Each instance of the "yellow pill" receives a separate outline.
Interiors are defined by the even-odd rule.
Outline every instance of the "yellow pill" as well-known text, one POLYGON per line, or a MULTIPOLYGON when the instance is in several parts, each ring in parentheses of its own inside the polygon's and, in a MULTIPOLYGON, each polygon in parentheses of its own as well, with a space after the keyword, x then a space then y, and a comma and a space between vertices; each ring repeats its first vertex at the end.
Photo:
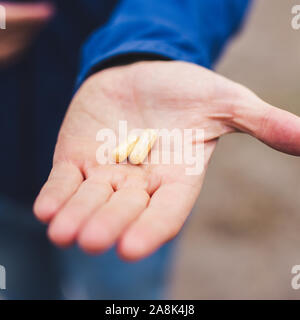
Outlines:
POLYGON ((112 154, 113 160, 119 163, 125 160, 129 155, 132 151, 136 144, 139 139, 140 138, 136 135, 129 135, 127 140, 119 145, 113 152, 112 154))
POLYGON ((153 129, 146 129, 139 138, 138 142, 137 142, 129 156, 129 159, 132 164, 140 164, 144 161, 154 144, 157 138, 157 131, 153 129))

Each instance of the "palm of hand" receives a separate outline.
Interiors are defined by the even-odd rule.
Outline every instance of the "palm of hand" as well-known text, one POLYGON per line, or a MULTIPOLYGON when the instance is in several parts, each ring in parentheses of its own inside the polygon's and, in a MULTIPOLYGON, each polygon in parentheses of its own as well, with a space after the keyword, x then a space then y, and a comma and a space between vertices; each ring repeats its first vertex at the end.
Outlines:
MULTIPOLYGON (((96 160, 96 151, 99 145, 95 140, 96 134, 101 128, 111 128, 117 132, 118 120, 127 120, 130 128, 204 129, 205 137, 205 170, 219 136, 237 130, 243 130, 263 140, 276 148, 292 153, 299 152, 299 147, 291 143, 287 146, 276 135, 271 125, 279 119, 270 115, 270 107, 245 88, 207 70, 187 63, 171 62, 150 62, 109 69, 94 75, 88 79, 78 92, 69 109, 60 133, 55 153, 53 170, 35 205, 35 212, 42 221, 50 221, 49 236, 58 245, 68 245, 77 240, 83 249, 89 252, 102 252, 118 241, 120 254, 127 259, 138 259, 146 256, 178 233, 193 206, 200 191, 205 172, 200 176, 189 176, 185 174, 186 165, 110 165, 100 166, 96 160)), ((272 109, 289 119, 295 129, 299 122, 297 118, 283 111, 272 109)))

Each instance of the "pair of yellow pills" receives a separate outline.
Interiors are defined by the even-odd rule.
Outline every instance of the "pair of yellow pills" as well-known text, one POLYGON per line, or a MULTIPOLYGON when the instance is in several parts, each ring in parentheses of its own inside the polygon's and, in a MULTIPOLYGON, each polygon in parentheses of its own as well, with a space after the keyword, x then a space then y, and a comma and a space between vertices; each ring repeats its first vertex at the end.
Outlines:
POLYGON ((152 148, 157 138, 157 131, 153 129, 146 129, 140 136, 136 135, 129 135, 126 141, 118 146, 113 152, 113 159, 118 163, 122 162, 129 157, 130 163, 137 165, 142 163, 146 158, 148 154, 152 148))

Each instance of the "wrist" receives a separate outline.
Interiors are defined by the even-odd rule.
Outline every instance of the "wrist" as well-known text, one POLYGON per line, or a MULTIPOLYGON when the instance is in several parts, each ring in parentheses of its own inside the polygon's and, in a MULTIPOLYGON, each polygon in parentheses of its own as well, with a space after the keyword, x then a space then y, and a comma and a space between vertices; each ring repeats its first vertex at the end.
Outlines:
POLYGON ((120 55, 112 57, 106 61, 101 63, 101 65, 97 65, 93 67, 90 73, 90 75, 109 68, 122 66, 129 65, 134 63, 141 62, 146 61, 144 62, 155 61, 168 61, 172 60, 168 58, 163 56, 149 53, 132 53, 128 54, 120 55))

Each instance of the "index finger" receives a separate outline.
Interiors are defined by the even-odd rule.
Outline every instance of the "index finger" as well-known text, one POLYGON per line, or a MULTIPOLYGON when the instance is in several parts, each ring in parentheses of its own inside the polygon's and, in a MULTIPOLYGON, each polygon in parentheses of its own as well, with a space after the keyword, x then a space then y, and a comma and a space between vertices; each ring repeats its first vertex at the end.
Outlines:
POLYGON ((176 236, 179 231, 182 227, 192 208, 199 194, 200 190, 192 186, 179 183, 167 184, 162 186, 154 193, 148 206, 141 215, 128 229, 119 241, 118 251, 122 258, 126 260, 136 260, 141 259, 151 254, 162 245, 176 236))

